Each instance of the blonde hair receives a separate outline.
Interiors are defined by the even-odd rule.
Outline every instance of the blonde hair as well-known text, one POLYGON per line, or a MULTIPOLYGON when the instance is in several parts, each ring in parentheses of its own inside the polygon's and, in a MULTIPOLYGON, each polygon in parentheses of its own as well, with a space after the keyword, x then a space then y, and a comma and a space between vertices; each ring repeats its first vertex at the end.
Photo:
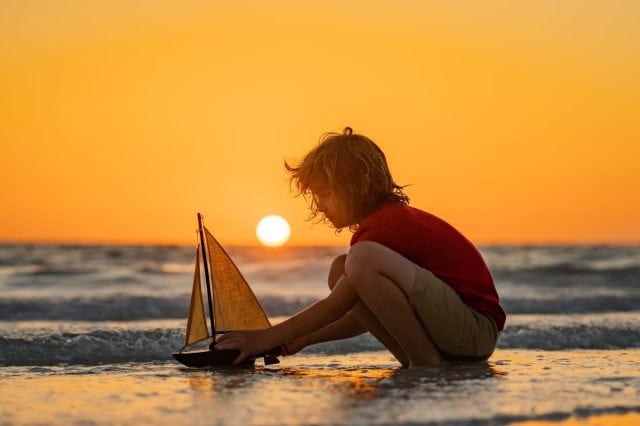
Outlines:
POLYGON ((325 186, 334 193, 346 212, 350 222, 349 229, 353 231, 357 230, 358 223, 376 210, 382 203, 389 202, 404 205, 409 204, 409 198, 403 191, 404 186, 396 184, 391 175, 384 153, 372 140, 363 135, 353 133, 351 127, 346 127, 342 133, 328 132, 321 136, 319 145, 307 154, 302 161, 295 165, 285 162, 285 168, 291 173, 290 182, 291 186, 296 188, 297 196, 302 195, 308 202, 310 209, 309 219, 315 223, 326 221, 318 207, 317 201, 311 189, 315 185, 325 186))

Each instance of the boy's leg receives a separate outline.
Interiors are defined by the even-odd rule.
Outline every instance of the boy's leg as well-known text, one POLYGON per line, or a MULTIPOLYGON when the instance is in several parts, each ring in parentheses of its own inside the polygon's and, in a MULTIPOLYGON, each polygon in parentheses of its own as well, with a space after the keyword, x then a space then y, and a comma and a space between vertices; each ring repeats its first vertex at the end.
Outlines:
POLYGON ((396 252, 380 244, 364 240, 352 246, 347 256, 345 265, 346 275, 339 280, 346 280, 357 293, 361 301, 408 357, 411 365, 440 365, 442 359, 431 338, 415 313, 409 301, 415 279, 416 265, 396 252))
MULTIPOLYGON (((408 367, 410 363, 409 357, 405 353, 403 349, 393 337, 367 307, 360 301, 349 312, 346 316, 351 316, 356 321, 386 347, 404 367, 408 367)), ((345 269, 346 255, 341 255, 334 260, 331 266, 328 278, 328 283, 331 290, 334 287, 340 278, 344 275, 345 269)))

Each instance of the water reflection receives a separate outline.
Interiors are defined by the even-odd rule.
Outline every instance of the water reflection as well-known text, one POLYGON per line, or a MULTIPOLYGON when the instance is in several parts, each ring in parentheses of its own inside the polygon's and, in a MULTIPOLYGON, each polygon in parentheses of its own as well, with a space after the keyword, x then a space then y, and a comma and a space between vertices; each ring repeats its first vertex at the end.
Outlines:
POLYGON ((277 369, 258 368, 254 371, 240 370, 201 370, 197 372, 189 372, 187 376, 189 387, 199 395, 204 391, 209 391, 213 394, 236 393, 260 389, 264 393, 264 387, 276 383, 275 388, 271 391, 279 393, 293 392, 297 393, 305 389, 314 394, 320 390, 326 393, 338 393, 347 398, 359 400, 370 400, 377 397, 376 392, 382 381, 391 377, 398 371, 394 368, 348 368, 286 367, 277 369))
POLYGON ((450 391, 466 384, 476 384, 480 381, 504 378, 507 372, 488 362, 471 364, 467 363, 452 364, 441 368, 413 369, 409 370, 387 365, 377 366, 368 365, 364 366, 338 366, 330 364, 320 365, 289 366, 273 368, 258 367, 254 370, 200 370, 196 372, 191 371, 187 374, 190 388, 199 394, 203 391, 209 391, 212 398, 217 394, 234 394, 248 392, 268 392, 273 397, 288 399, 292 397, 300 402, 309 396, 316 398, 336 397, 344 403, 356 404, 360 401, 370 401, 387 396, 390 390, 404 394, 429 393, 437 389, 450 391))
POLYGON ((498 351, 489 363, 452 365, 441 369, 404 370, 386 353, 363 353, 335 356, 299 356, 286 359, 279 365, 239 371, 182 369, 173 363, 138 363, 95 366, 9 367, 0 370, 0 424, 39 424, 104 423, 106 418, 117 424, 187 424, 194 426, 217 424, 241 425, 356 424, 511 424, 521 421, 528 426, 559 426, 640 424, 637 399, 640 387, 640 349, 620 351, 498 351))
POLYGON ((282 370, 280 374, 296 381, 300 386, 317 387, 318 383, 322 383, 325 389, 338 394, 349 399, 360 400, 372 400, 378 397, 377 391, 383 381, 393 376, 398 369, 391 368, 312 368, 296 367, 282 370))
POLYGON ((553 421, 539 421, 537 420, 514 423, 514 426, 621 426, 636 425, 640 424, 640 414, 631 412, 632 413, 620 414, 611 414, 580 418, 572 417, 563 420, 553 421))
POLYGON ((409 369, 411 370, 401 369, 397 370, 390 379, 385 384, 392 387, 413 388, 418 386, 431 385, 451 387, 467 382, 491 379, 501 379, 506 375, 506 371, 486 361, 477 363, 464 363, 450 364, 441 368, 409 369))

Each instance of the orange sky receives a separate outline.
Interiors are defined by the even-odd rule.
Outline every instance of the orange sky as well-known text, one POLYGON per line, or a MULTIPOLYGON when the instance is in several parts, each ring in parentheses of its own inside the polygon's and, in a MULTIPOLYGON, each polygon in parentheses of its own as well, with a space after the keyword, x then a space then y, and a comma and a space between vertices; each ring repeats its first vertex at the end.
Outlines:
POLYGON ((282 162, 299 158, 316 144, 321 133, 348 125, 374 139, 386 151, 395 180, 408 185, 413 204, 445 218, 476 243, 640 243, 640 26, 640 3, 633 1, 421 1, 226 1, 47 1, 2 0, 0 12, 0 241, 194 243, 197 211, 202 211, 209 229, 225 244, 256 244, 254 228, 260 217, 273 213, 282 215, 292 223, 291 244, 347 244, 349 232, 336 236, 330 229, 305 223, 306 205, 302 199, 291 197, 282 162))

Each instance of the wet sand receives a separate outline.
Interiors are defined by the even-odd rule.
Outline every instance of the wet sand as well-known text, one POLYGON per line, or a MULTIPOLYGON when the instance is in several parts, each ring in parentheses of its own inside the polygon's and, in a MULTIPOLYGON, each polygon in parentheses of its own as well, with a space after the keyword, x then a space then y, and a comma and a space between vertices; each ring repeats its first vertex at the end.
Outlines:
POLYGON ((324 356, 303 354, 283 359, 280 365, 264 367, 260 365, 254 370, 190 370, 172 362, 116 364, 95 366, 5 367, 0 372, 0 424, 216 424, 227 425, 364 424, 509 424, 520 423, 524 425, 637 424, 640 411, 640 350, 537 351, 529 350, 498 350, 488 363, 453 365, 440 369, 404 370, 385 352, 362 352, 350 355, 324 356))

